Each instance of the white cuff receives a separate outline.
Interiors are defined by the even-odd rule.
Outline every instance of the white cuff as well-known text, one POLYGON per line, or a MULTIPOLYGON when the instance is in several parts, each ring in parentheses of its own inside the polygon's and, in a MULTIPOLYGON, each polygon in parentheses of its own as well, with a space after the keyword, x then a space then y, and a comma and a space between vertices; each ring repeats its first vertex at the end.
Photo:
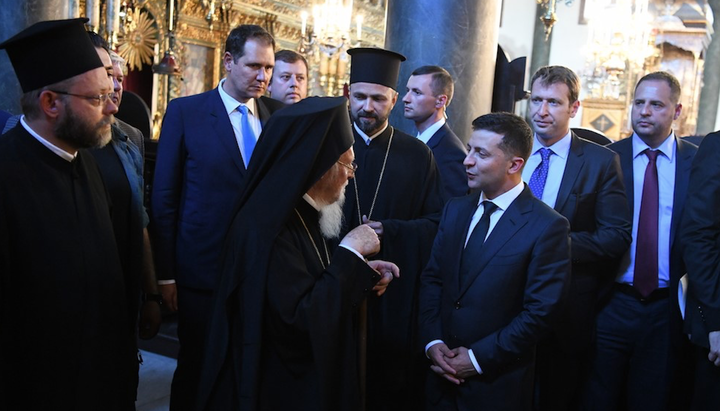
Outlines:
POLYGON ((160 285, 171 285, 176 283, 175 279, 168 279, 166 280, 157 280, 157 284, 160 285))
POLYGON ((471 348, 470 350, 469 348, 468 353, 469 357, 475 369, 480 375, 483 373, 481 368, 477 362, 477 361, 471 348))
POLYGON ((428 343, 425 347, 425 354, 428 359, 429 359, 428 352, 429 349, 434 345, 441 343, 443 343, 443 341, 438 339, 439 340, 434 340, 428 343))
POLYGON ((344 248, 352 252, 365 262, 367 260, 356 250, 351 247, 344 244, 340 244, 339 246, 344 248))

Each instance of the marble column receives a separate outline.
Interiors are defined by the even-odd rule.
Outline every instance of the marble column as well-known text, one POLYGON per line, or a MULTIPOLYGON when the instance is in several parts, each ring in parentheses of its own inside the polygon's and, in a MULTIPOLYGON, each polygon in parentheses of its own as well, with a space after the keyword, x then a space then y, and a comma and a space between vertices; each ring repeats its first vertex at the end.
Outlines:
MULTIPOLYGON (((527 90, 530 91, 532 87, 531 80, 534 73, 541 67, 549 65, 549 60, 551 48, 553 31, 552 30, 546 41, 545 36, 544 25, 541 18, 545 13, 545 8, 541 5, 536 5, 536 15, 533 36, 533 44, 530 62, 530 69, 526 80, 527 84, 527 90)), ((529 109, 526 115, 526 120, 531 124, 529 109)))
MULTIPOLYGON (((62 19, 68 18, 69 14, 68 9, 69 5, 67 0, 3 0, 0 9, 0 43, 11 37, 23 29, 39 21, 62 19)), ((17 114, 21 112, 19 100, 22 92, 5 50, 0 50, 0 73, 4 73, 0 78, 0 109, 17 114)), ((47 61, 50 70, 55 62, 47 61)))
POLYGON ((714 32, 712 39, 705 54, 705 59, 703 75, 703 86, 701 89, 700 100, 698 104, 699 110, 698 114, 696 134, 703 135, 715 131, 716 117, 718 113, 718 108, 720 92, 720 63, 720 0, 709 0, 708 3, 712 10, 715 17, 713 26, 714 32))
POLYGON ((402 64, 398 86, 399 97, 390 119, 390 123, 412 135, 417 134, 414 125, 411 121, 404 119, 402 99, 407 81, 413 70, 424 65, 438 65, 448 70, 455 80, 455 93, 448 110, 448 124, 463 141, 468 141, 471 131, 471 122, 476 117, 490 112, 491 108, 495 64, 497 52, 501 0, 458 0, 451 2, 439 2, 435 0, 417 0, 413 1, 388 1, 386 48, 402 53, 408 59, 402 64))

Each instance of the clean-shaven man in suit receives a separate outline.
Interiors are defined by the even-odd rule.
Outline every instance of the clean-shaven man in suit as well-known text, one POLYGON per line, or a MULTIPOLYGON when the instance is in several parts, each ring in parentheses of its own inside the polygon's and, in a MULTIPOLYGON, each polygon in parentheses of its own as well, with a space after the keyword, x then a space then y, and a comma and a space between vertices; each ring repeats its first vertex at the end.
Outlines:
POLYGON ((586 409, 601 410, 625 409, 661 411, 674 408, 667 405, 686 393, 680 386, 688 381, 679 377, 683 375, 676 362, 688 338, 682 334, 680 313, 677 301, 679 279, 685 271, 677 232, 685 201, 691 166, 697 147, 676 137, 672 129, 672 122, 680 116, 682 108, 680 101, 681 89, 678 80, 668 72, 654 72, 642 77, 636 86, 632 104, 631 120, 634 132, 632 136, 608 146, 619 154, 633 223, 631 247, 621 261, 615 281, 596 319, 596 333, 585 403, 586 409))
POLYGON ((532 132, 522 118, 510 113, 492 113, 473 120, 473 132, 469 141, 469 153, 464 161, 470 189, 477 189, 479 193, 452 199, 446 204, 428 265, 421 277, 420 304, 420 338, 432 363, 426 393, 428 410, 531 410, 536 344, 549 329, 552 318, 557 311, 570 277, 570 254, 569 225, 566 219, 534 197, 520 176, 532 145, 532 132))
POLYGON ((538 409, 560 411, 574 408, 579 400, 580 380, 586 366, 591 344, 599 279, 612 277, 618 261, 628 249, 631 238, 631 221, 618 156, 610 150, 578 137, 570 129, 570 119, 575 116, 579 107, 580 80, 574 72, 564 66, 544 66, 532 76, 529 107, 534 133, 532 153, 522 175, 534 195, 569 220, 571 231, 572 276, 566 300, 550 335, 538 347, 536 398, 538 409))
POLYGON ((154 246, 161 292, 168 306, 178 311, 178 334, 181 347, 171 393, 171 410, 181 410, 194 404, 207 316, 210 299, 219 272, 219 260, 226 232, 230 224, 252 152, 265 122, 282 103, 263 97, 274 66, 274 38, 262 28, 254 25, 241 25, 232 30, 227 38, 223 62, 227 74, 216 89, 197 95, 170 101, 164 120, 158 148, 151 207, 154 229, 154 246))
POLYGON ((467 150, 462 142, 446 123, 446 110, 452 99, 454 91, 454 83, 452 78, 446 70, 438 66, 422 66, 413 71, 407 82, 406 93, 403 99, 405 118, 413 120, 418 132, 416 137, 430 147, 437 163, 443 188, 443 192, 446 199, 467 194, 468 189, 463 160, 467 154, 467 150))
POLYGON ((693 161, 681 231, 681 241, 684 248, 684 260, 687 267, 688 283, 685 323, 685 331, 691 336, 695 353, 695 388, 693 402, 694 410, 720 410, 720 296, 718 292, 720 288, 720 162, 716 156, 720 151, 720 130, 705 136, 693 161))

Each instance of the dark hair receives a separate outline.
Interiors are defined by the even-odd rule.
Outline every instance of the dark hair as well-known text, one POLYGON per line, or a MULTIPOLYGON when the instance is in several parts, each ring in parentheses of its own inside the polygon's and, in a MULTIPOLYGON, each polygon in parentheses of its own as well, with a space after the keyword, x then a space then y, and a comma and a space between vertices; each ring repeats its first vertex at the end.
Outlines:
POLYGON ((233 61, 236 62, 244 53, 244 48, 246 41, 250 39, 255 40, 265 45, 275 48, 275 40, 265 29, 257 25, 240 25, 233 29, 229 34, 226 40, 225 51, 230 53, 233 57, 233 61))
POLYGON ((508 157, 518 156, 527 161, 532 149, 533 132, 523 118, 511 113, 499 112, 483 115, 473 120, 472 125, 473 131, 482 130, 490 131, 504 136, 499 146, 508 157))
POLYGON ((310 70, 308 64, 304 56, 292 50, 286 49, 275 52, 275 61, 282 61, 289 64, 296 63, 297 61, 301 61, 305 64, 306 70, 310 70))
POLYGON ((671 101, 675 104, 679 103, 681 92, 681 86, 677 78, 668 72, 662 71, 657 71, 646 75, 641 78, 636 85, 635 92, 640 84, 645 81, 664 81, 670 87, 671 93, 671 101))
POLYGON ((531 80, 530 87, 532 88, 536 80, 539 80, 541 85, 546 87, 554 84, 561 83, 567 85, 569 92, 569 104, 573 104, 578 100, 580 91, 580 81, 577 75, 573 71, 566 67, 562 66, 543 66, 536 71, 531 80))
POLYGON ((422 66, 414 70, 411 74, 412 76, 421 75, 432 74, 432 78, 430 86, 434 96, 443 95, 443 94, 447 96, 446 108, 449 105, 454 93, 454 82, 448 71, 438 66, 428 65, 426 66, 422 66))
MULTIPOLYGON (((20 100, 22 112, 28 120, 34 120, 40 117, 41 111, 39 100, 39 97, 42 92, 48 90, 66 90, 71 88, 78 81, 77 77, 71 77, 71 78, 34 90, 27 92, 22 95, 20 100)), ((67 95, 59 95, 58 99, 66 99, 67 95)))
POLYGON ((107 51, 108 51, 109 54, 110 48, 106 40, 101 36, 95 32, 93 31, 87 31, 87 33, 93 45, 97 48, 97 47, 102 48, 107 51))

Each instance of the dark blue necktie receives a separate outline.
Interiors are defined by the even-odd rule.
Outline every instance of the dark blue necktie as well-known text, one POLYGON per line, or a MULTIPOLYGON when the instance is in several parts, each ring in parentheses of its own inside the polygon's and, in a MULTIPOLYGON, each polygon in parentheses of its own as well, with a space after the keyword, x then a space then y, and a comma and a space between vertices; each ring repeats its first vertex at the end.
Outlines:
POLYGON ((549 170, 549 159, 553 151, 547 148, 542 148, 539 150, 541 157, 541 162, 533 172, 528 183, 529 188, 535 197, 542 200, 543 193, 549 170))

